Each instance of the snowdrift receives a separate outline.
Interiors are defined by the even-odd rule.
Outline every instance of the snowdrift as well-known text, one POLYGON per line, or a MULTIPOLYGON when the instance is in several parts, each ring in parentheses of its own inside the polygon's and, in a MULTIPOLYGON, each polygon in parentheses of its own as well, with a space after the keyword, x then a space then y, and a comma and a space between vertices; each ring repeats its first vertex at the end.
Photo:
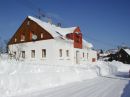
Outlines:
POLYGON ((29 92, 41 90, 62 85, 73 82, 87 80, 85 79, 90 79, 94 78, 98 76, 103 76, 114 73, 117 71, 116 67, 110 64, 105 62, 87 63, 85 64, 87 65, 72 65, 66 64, 62 65, 44 65, 40 63, 36 62, 37 63, 21 62, 13 60, 5 60, 1 59, 0 62, 0 97, 10 96, 23 94, 29 92))

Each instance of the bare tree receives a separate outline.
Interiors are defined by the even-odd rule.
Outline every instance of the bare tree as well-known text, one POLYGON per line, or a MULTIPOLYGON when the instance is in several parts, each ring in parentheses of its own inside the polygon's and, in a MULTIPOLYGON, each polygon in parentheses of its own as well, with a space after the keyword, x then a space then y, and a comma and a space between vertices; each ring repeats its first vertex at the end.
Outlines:
POLYGON ((3 52, 3 42, 1 36, 0 39, 0 56, 3 52))
POLYGON ((8 51, 10 58, 16 59, 18 62, 21 58, 21 56, 24 46, 25 48, 25 44, 21 43, 22 44, 17 44, 13 45, 15 48, 15 53, 14 51, 14 50, 13 50, 9 48, 8 47, 8 51))

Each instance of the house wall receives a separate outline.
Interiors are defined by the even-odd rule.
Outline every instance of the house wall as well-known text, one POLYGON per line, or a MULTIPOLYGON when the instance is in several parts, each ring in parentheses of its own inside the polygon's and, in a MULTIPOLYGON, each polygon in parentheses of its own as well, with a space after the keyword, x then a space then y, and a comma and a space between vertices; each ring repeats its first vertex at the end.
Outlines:
POLYGON ((44 40, 32 42, 22 43, 17 44, 9 45, 9 53, 14 54, 15 51, 16 53, 16 59, 19 58, 21 60, 29 61, 34 62, 39 62, 43 64, 56 65, 61 65, 65 64, 70 65, 77 64, 76 62, 76 51, 79 51, 79 59, 78 57, 79 62, 78 64, 86 64, 86 62, 90 61, 91 63, 92 59, 93 58, 97 58, 96 55, 96 53, 90 49, 89 50, 87 49, 83 49, 73 48, 73 42, 71 41, 59 39, 52 39, 48 40, 44 40), (42 49, 46 49, 46 58, 42 58, 42 49), (31 58, 31 50, 35 50, 35 58, 31 58), (23 56, 19 53, 22 51, 25 51, 25 59, 22 59, 21 56, 23 56), (62 49, 62 57, 59 56, 59 50, 62 49), (67 50, 69 50, 69 55, 67 58, 66 51, 67 50), (84 56, 83 58, 83 54, 84 52, 84 56), (87 54, 88 52, 88 56, 87 58, 87 54), (20 58, 19 56, 20 54, 20 58))
POLYGON ((68 63, 69 64, 73 64, 73 52, 72 54, 73 50, 72 52, 73 48, 72 50, 73 45, 72 43, 68 41, 69 42, 65 42, 60 40, 60 42, 58 39, 54 40, 56 39, 51 39, 49 40, 30 42, 17 44, 9 45, 9 52, 13 54, 13 52, 16 52, 16 58, 19 58, 19 54, 20 56, 20 60, 31 61, 44 63, 42 64, 64 64, 68 63), (42 49, 46 49, 46 58, 42 58, 42 49), (21 56, 20 51, 25 51, 25 59, 23 59, 21 58, 22 54, 21 56), (35 58, 31 58, 31 50, 35 50, 35 58), (60 57, 59 56, 59 49, 62 49, 62 55, 64 56, 60 57), (69 57, 66 56, 66 50, 69 50, 69 57))
POLYGON ((85 49, 87 48, 83 49, 80 49, 74 48, 74 62, 76 65, 76 51, 79 51, 79 64, 86 64, 88 62, 92 62, 93 57, 94 58, 96 62, 97 60, 97 52, 93 50, 92 50, 89 48, 85 49), (83 54, 84 52, 84 56, 83 54))

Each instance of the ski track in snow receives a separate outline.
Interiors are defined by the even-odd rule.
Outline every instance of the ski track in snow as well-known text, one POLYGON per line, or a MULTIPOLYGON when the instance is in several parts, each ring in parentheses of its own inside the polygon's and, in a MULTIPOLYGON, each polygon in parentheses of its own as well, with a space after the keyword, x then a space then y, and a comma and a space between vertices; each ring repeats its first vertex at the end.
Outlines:
POLYGON ((124 78, 112 76, 105 77, 105 76, 103 77, 98 77, 94 79, 78 82, 72 83, 66 85, 53 88, 45 90, 33 92, 34 93, 29 93, 25 95, 17 96, 14 97, 130 97, 130 92, 128 93, 127 91, 127 96, 125 93, 124 95, 126 96, 122 96, 122 95, 125 91, 124 90, 127 85, 129 88, 128 84, 128 82, 130 86, 130 80, 129 78, 124 78))

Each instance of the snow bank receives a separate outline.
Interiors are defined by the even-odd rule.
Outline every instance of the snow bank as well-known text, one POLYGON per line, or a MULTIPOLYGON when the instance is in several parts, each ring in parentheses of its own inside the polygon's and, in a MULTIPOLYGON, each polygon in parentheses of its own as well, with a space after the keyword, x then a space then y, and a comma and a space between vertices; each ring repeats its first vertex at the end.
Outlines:
POLYGON ((98 75, 102 75, 102 76, 106 75, 111 74, 114 72, 116 72, 116 68, 105 62, 88 63, 85 65, 44 65, 37 62, 37 64, 35 63, 24 62, 20 62, 13 60, 1 60, 0 63, 0 97, 3 97, 12 95, 21 94, 34 91, 38 91, 39 90, 53 87, 77 81, 82 81, 87 79, 91 79, 97 77, 98 75))
POLYGON ((111 65, 116 67, 119 72, 129 72, 130 68, 130 64, 125 64, 121 62, 117 61, 113 61, 112 63, 111 61, 111 65))

